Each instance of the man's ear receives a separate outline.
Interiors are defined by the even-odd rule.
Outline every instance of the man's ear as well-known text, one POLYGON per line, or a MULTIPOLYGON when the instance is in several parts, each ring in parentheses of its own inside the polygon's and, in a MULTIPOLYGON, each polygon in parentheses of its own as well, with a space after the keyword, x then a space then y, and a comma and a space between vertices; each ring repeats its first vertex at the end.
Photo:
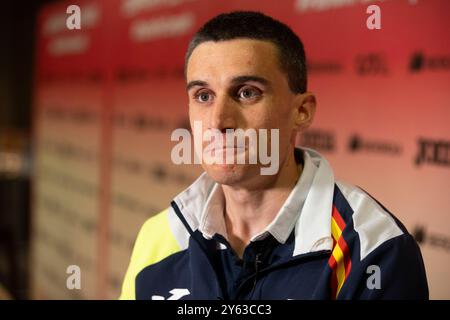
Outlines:
POLYGON ((302 94, 297 94, 295 100, 295 125, 297 130, 303 130, 309 127, 313 120, 315 114, 316 106, 316 98, 314 94, 310 92, 306 92, 302 94))

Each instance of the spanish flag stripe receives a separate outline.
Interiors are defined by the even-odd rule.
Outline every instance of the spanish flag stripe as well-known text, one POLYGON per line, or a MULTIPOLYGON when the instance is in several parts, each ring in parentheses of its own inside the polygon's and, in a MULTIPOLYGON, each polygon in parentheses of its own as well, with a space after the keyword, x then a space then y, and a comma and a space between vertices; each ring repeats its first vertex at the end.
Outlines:
POLYGON ((331 280, 331 296, 333 299, 336 298, 337 292, 338 283, 337 282, 336 269, 337 263, 333 255, 331 255, 328 261, 328 263, 332 271, 331 280))
POLYGON ((331 284, 331 291, 333 295, 333 298, 337 298, 338 295, 351 269, 351 262, 349 249, 347 244, 342 234, 344 229, 346 225, 342 217, 339 212, 334 205, 333 208, 331 223, 331 231, 334 245, 332 253, 328 262, 331 269, 332 269, 331 284))
POLYGON ((342 233, 342 229, 340 229, 335 219, 332 216, 331 223, 331 229, 333 238, 336 243, 338 242, 340 238, 342 233))
POLYGON ((344 229, 346 225, 342 217, 339 212, 335 206, 333 206, 333 209, 332 216, 336 221, 338 225, 341 230, 345 230, 344 229))
POLYGON ((345 277, 347 278, 350 272, 351 268, 351 258, 350 260, 349 256, 345 256, 345 268, 346 272, 345 277))
POLYGON ((328 262, 329 266, 333 269, 337 266, 337 263, 333 255, 331 255, 328 262))
POLYGON ((345 268, 346 272, 346 277, 347 277, 350 271, 351 267, 351 262, 349 250, 348 246, 343 237, 341 237, 338 242, 338 244, 341 249, 343 253, 344 259, 345 268))
POLYGON ((342 249, 344 254, 348 254, 349 252, 349 250, 347 244, 344 239, 345 238, 341 237, 338 239, 338 243, 337 243, 341 248, 342 249))
POLYGON ((333 255, 337 263, 336 273, 338 285, 338 292, 339 292, 345 280, 346 273, 345 269, 344 260, 344 256, 342 251, 339 245, 338 245, 334 248, 333 253, 333 255))

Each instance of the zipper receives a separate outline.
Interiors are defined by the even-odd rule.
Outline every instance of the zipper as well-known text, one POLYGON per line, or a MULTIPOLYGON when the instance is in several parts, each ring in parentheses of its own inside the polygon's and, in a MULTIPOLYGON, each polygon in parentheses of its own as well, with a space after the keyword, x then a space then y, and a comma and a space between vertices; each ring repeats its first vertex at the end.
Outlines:
POLYGON ((259 265, 260 265, 262 261, 260 259, 261 253, 257 253, 255 259, 255 269, 254 280, 252 289, 250 293, 250 298, 252 298, 253 297, 257 282, 258 278, 259 269, 259 265))
MULTIPOLYGON (((324 256, 329 256, 331 252, 330 250, 323 250, 315 252, 307 253, 294 257, 289 258, 289 260, 284 260, 272 265, 267 266, 267 267, 262 269, 258 268, 261 261, 255 260, 255 273, 248 277, 243 280, 237 289, 235 295, 234 293, 235 300, 239 300, 240 291, 247 285, 249 281, 253 279, 254 281, 249 297, 252 298, 254 294, 254 290, 256 289, 256 285, 258 281, 258 277, 259 277, 272 271, 286 266, 298 264, 309 258, 314 258, 324 256)), ((260 253, 256 255, 258 259, 260 254, 260 253)))

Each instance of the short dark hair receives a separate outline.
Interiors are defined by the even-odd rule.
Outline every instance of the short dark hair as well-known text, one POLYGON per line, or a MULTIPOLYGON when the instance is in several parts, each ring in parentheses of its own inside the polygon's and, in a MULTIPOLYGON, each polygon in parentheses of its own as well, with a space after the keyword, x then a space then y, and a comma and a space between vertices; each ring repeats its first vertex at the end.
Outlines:
POLYGON ((187 64, 190 57, 195 48, 203 42, 212 41, 216 42, 244 38, 269 41, 277 47, 279 54, 278 59, 282 70, 288 76, 288 83, 291 91, 295 93, 304 93, 307 89, 307 80, 306 59, 303 45, 299 37, 285 24, 266 15, 259 12, 247 11, 232 11, 234 12, 224 13, 219 15, 206 22, 197 32, 190 41, 185 58, 185 69, 187 68, 187 64))

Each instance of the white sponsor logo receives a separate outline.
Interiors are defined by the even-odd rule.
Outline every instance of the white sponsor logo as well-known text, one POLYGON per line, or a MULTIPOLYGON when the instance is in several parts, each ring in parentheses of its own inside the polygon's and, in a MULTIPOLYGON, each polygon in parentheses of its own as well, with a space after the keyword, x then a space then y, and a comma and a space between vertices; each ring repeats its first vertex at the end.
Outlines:
POLYGON ((191 292, 187 289, 183 288, 175 288, 171 290, 168 292, 172 295, 166 299, 163 297, 165 296, 153 295, 151 298, 152 300, 178 300, 185 296, 189 295, 190 293, 191 292))

